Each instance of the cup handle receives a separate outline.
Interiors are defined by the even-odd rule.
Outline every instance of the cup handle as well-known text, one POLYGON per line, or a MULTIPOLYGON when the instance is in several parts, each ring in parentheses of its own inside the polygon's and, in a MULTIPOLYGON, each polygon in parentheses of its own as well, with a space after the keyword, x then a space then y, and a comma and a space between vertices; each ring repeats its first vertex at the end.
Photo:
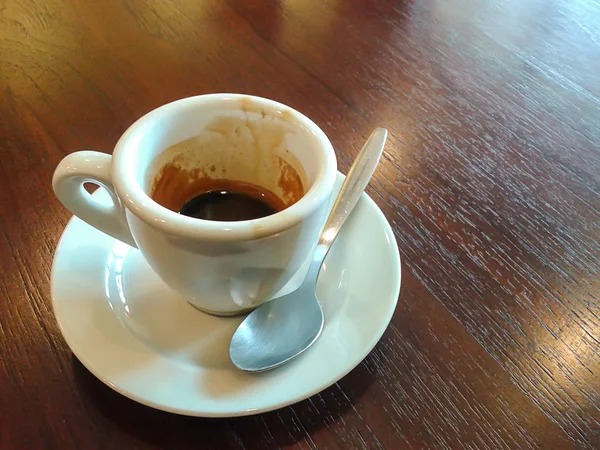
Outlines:
POLYGON ((69 154, 61 161, 55 170, 52 181, 55 194, 62 204, 76 216, 97 229, 125 243, 137 248, 127 223, 124 208, 114 189, 111 173, 111 166, 112 156, 103 153, 92 151, 80 151, 69 154), (96 199, 85 190, 84 186, 87 182, 96 184, 106 189, 111 198, 111 204, 102 203, 96 199))

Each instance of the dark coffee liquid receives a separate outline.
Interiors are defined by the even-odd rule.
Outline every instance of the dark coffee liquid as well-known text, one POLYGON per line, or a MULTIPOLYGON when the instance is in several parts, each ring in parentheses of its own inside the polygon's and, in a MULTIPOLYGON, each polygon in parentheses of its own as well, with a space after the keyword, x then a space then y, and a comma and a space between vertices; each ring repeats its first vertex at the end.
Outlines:
POLYGON ((185 203, 180 210, 180 214, 200 219, 215 221, 237 221, 250 220, 268 216, 282 210, 285 206, 281 200, 274 194, 245 183, 235 186, 235 181, 232 187, 213 190, 197 195, 185 203))
POLYGON ((224 191, 211 191, 197 196, 190 200, 181 208, 180 213, 187 216, 205 220, 220 221, 239 221, 255 219, 273 214, 278 211, 275 208, 260 199, 241 193, 223 190, 224 191))

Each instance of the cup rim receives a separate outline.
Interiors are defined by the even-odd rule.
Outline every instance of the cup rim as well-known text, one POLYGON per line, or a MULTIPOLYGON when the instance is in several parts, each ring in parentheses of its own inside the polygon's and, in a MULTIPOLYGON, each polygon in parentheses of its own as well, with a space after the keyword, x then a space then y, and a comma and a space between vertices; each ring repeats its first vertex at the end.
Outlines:
POLYGON ((322 130, 309 118, 291 107, 276 101, 256 96, 242 94, 219 93, 194 96, 173 101, 148 112, 129 127, 116 144, 112 161, 113 183, 122 204, 137 217, 152 227, 175 236, 216 241, 238 241, 258 239, 279 233, 296 225, 311 215, 330 197, 335 181, 337 170, 336 156, 331 142, 322 130), (129 172, 135 163, 134 157, 126 149, 142 138, 140 131, 158 116, 169 113, 182 106, 197 105, 204 105, 219 101, 240 101, 245 99, 281 111, 287 111, 304 127, 314 135, 323 153, 323 163, 319 168, 314 181, 308 191, 294 204, 272 215, 256 219, 232 222, 220 221, 211 221, 188 217, 167 209, 156 202, 149 196, 129 172))

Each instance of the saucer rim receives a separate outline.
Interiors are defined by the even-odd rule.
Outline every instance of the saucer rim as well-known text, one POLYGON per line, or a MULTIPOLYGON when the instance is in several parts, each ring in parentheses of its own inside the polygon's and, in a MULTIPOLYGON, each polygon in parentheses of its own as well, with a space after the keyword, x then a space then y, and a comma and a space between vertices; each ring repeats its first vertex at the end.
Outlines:
MULTIPOLYGON (((353 358, 344 371, 334 372, 331 378, 323 382, 311 390, 302 392, 298 395, 292 395, 285 400, 273 403, 263 407, 232 410, 225 412, 208 411, 197 408, 174 407, 166 404, 153 402, 120 386, 105 376, 101 374, 101 370, 96 370, 93 364, 65 334, 65 330, 56 312, 55 276, 57 255, 72 223, 77 217, 73 216, 64 228, 54 253, 51 272, 51 301, 54 318, 62 337, 73 354, 84 367, 95 377, 110 388, 123 396, 143 405, 159 410, 175 414, 186 416, 212 418, 226 418, 250 416, 280 409, 303 401, 330 387, 355 369, 372 351, 388 328, 396 309, 400 293, 402 277, 401 272, 402 265, 398 245, 391 225, 379 207, 365 191, 362 196, 367 202, 374 214, 378 215, 384 231, 389 238, 389 250, 393 257, 394 266, 390 283, 396 288, 389 294, 392 299, 389 304, 388 309, 383 313, 378 332, 373 334, 371 338, 364 346, 366 350, 353 358)), ((344 180, 345 176, 338 171, 336 175, 336 185, 338 179, 344 180)), ((166 361, 170 361, 166 357, 160 355, 166 361)), ((93 195, 98 194, 101 190, 97 190, 93 195)), ((150 347, 149 352, 156 353, 150 347)), ((252 376, 261 376, 261 374, 255 374, 252 376)), ((334 186, 334 192, 338 189, 334 186)))

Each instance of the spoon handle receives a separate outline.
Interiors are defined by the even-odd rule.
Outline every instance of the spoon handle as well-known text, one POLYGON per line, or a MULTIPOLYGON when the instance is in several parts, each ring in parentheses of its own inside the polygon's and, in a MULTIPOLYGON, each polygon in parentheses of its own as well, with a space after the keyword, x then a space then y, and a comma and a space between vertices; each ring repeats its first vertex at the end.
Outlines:
POLYGON ((340 190, 326 223, 313 256, 307 279, 316 281, 321 266, 340 229, 356 205, 372 176, 381 156, 387 136, 387 129, 377 128, 369 137, 352 166, 340 190))

